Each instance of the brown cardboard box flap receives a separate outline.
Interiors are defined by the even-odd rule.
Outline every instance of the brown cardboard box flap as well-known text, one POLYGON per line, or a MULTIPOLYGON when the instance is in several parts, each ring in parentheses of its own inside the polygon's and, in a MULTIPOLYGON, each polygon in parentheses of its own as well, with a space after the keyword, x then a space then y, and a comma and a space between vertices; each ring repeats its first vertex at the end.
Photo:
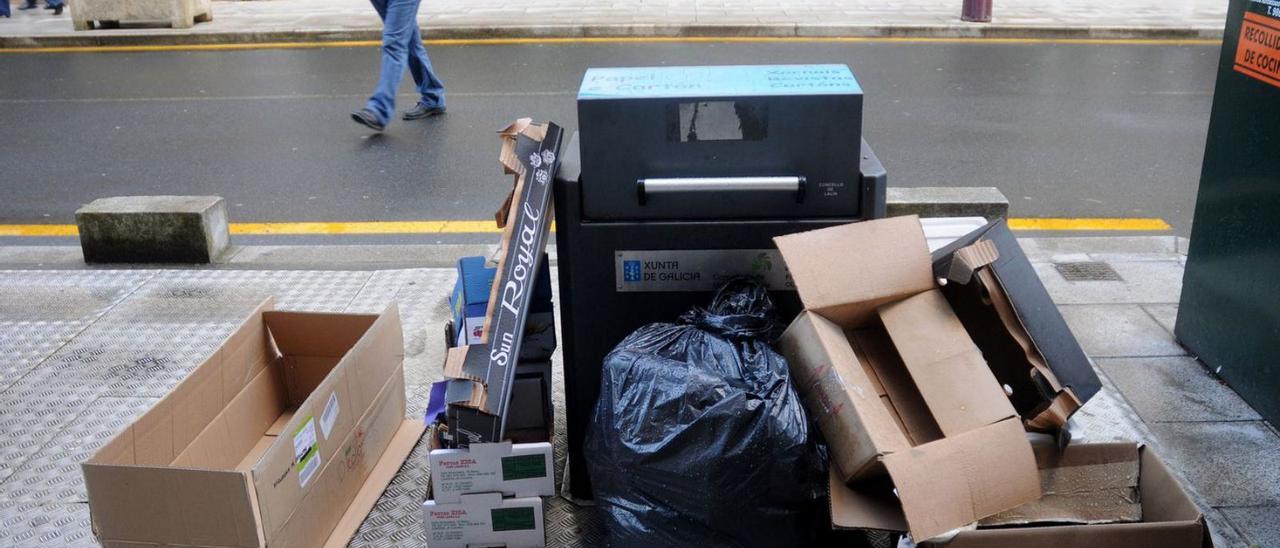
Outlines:
POLYGON ((940 292, 936 290, 929 290, 882 307, 878 310, 880 318, 933 417, 945 435, 950 436, 1018 416, 978 350, 940 292))
MULTIPOLYGON (((1030 546, 1049 546, 1055 548, 1212 548, 1213 544, 1203 516, 1175 478, 1149 447, 1139 447, 1140 468, 1138 481, 1142 508, 1142 522, 1130 523, 1008 527, 962 531, 946 542, 920 544, 928 548, 1018 548, 1030 546)), ((1097 451, 1089 444, 1068 446, 1067 452, 1093 453, 1097 451)), ((1114 447, 1102 447, 1101 452, 1108 453, 1115 451, 1114 447)), ((1135 444, 1104 444, 1110 446, 1135 444)))
POLYGON ((825 433, 828 444, 833 448, 831 461, 845 479, 851 479, 860 475, 868 464, 874 461, 878 446, 892 450, 907 449, 910 444, 884 405, 873 380, 855 354, 841 329, 830 321, 814 313, 805 311, 791 325, 779 343, 783 352, 804 358, 791 361, 793 379, 803 397, 806 408, 825 433))
POLYGON ((840 482, 838 476, 832 475, 830 484, 832 524, 837 528, 862 529, 909 530, 915 539, 928 539, 1037 498, 1039 494, 1034 458, 1018 420, 1010 419, 986 427, 885 456, 884 462, 893 486, 876 481, 860 482, 850 486, 840 482), (892 487, 896 487, 899 499, 892 498, 892 487))
POLYGON ((933 288, 935 284, 926 241, 917 216, 903 216, 868 222, 850 224, 777 237, 774 241, 785 261, 805 308, 818 313, 844 327, 857 327, 870 319, 875 308, 881 304, 933 288))
POLYGON ((1041 498, 982 520, 979 525, 985 527, 1039 523, 1067 523, 1090 524, 1140 521, 1142 516, 1138 485, 1140 462, 1138 445, 1127 443, 1074 445, 1060 451, 1054 441, 1046 439, 1033 445, 1039 471, 1042 494, 1041 498))
POLYGON ((1038 498, 1040 494, 1034 459, 1019 420, 1011 418, 989 426, 952 436, 905 451, 884 456, 885 464, 896 488, 913 538, 922 540, 929 539, 1038 498))
POLYGON ((963 284, 967 284, 978 269, 991 263, 999 258, 999 251, 993 242, 984 240, 959 250, 955 254, 947 278, 952 281, 963 284))
POLYGON ((842 480, 838 471, 833 468, 829 470, 829 497, 832 526, 836 529, 869 529, 899 532, 907 530, 907 523, 890 482, 873 480, 858 483, 858 489, 849 488, 842 480))
POLYGON ((402 423, 389 444, 355 497, 324 544, 324 548, 339 548, 347 546, 358 529, 404 463, 423 434, 425 427, 421 420, 407 419, 402 423))

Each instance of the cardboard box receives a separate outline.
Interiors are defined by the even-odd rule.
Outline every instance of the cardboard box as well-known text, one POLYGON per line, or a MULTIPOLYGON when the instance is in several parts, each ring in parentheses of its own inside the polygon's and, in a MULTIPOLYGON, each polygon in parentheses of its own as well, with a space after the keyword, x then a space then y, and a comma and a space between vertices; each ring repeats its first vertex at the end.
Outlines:
POLYGON ((430 548, 464 548, 484 546, 502 546, 506 548, 539 548, 545 546, 545 533, 543 523, 542 499, 537 497, 521 498, 505 498, 499 493, 463 494, 458 503, 444 504, 429 500, 423 502, 423 520, 427 543, 430 548))
POLYGON ((1034 456, 1017 413, 940 291, 936 289, 924 234, 915 215, 851 224, 775 238, 805 308, 785 332, 778 344, 789 361, 796 387, 829 443, 834 484, 857 480, 874 482, 886 476, 898 492, 898 500, 875 500, 859 510, 874 514, 902 514, 914 539, 928 539, 1040 497, 1034 456))
POLYGON ((1100 382, 1087 358, 1003 219, 998 219, 933 253, 934 277, 947 280, 942 291, 969 334, 978 346, 999 382, 1009 387, 1009 398, 1029 430, 1052 433, 1065 425, 1068 418, 1100 389, 1100 382))
POLYGON ((95 535, 107 547, 171 546, 264 547, 345 545, 422 433, 420 421, 404 419, 403 345, 399 315, 394 303, 379 315, 320 314, 272 311, 269 299, 167 395, 82 465, 95 535))
MULTIPOLYGON (((487 266, 484 257, 462 257, 457 264, 458 277, 450 301, 454 316, 452 323, 456 332, 450 345, 475 345, 484 342, 484 330, 490 295, 497 268, 487 266)), ((557 344, 548 261, 544 254, 540 263, 539 271, 524 330, 524 337, 519 359, 523 361, 548 360, 554 352, 557 344)))
POLYGON ((498 492, 505 496, 526 497, 551 496, 555 495, 552 450, 551 443, 514 444, 509 442, 472 444, 468 449, 433 449, 429 454, 432 492, 431 497, 438 503, 456 503, 465 494, 488 492, 498 492))
MULTIPOLYGON (((1053 446, 1036 449, 1042 468, 1072 474, 1083 473, 1070 468, 1114 465, 1138 462, 1136 495, 1142 521, 1134 523, 1050 525, 965 530, 946 542, 924 543, 921 547, 942 548, 1007 548, 1033 546, 1050 546, 1056 548, 1204 548, 1213 546, 1203 515, 1164 464, 1150 448, 1131 444, 1086 444, 1069 446, 1059 454, 1053 446)), ((1050 504, 1058 507, 1057 513, 1077 514, 1063 521, 1087 522, 1096 519, 1098 511, 1081 505, 1050 504)), ((1121 495, 1118 506, 1108 502, 1106 513, 1131 513, 1128 497, 1121 495)), ((833 493, 833 505, 852 490, 840 485, 841 494, 833 493)), ((1118 496, 1128 489, 1123 485, 1127 480, 1113 482, 1118 496)), ((1100 472, 1085 470, 1086 474, 1097 476, 1100 472)))
POLYGON ((496 273, 496 268, 486 266, 484 257, 474 256, 459 259, 456 266, 457 278, 450 302, 453 313, 453 324, 458 331, 457 342, 464 345, 477 344, 483 341, 483 329, 488 306, 489 296, 496 273))
POLYGON ((1075 445, 1060 449, 1053 440, 1043 439, 1033 444, 1039 475, 1042 495, 1039 499, 981 520, 978 527, 1021 526, 1032 524, 1097 524, 1141 521, 1142 516, 1139 492, 1140 457, 1138 445, 1130 443, 1075 445))

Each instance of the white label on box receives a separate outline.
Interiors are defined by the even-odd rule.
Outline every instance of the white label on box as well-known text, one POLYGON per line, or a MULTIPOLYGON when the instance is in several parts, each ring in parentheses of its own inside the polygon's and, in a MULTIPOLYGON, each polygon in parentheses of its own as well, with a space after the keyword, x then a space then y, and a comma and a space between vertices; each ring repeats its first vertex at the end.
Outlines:
POLYGON ((335 391, 330 396, 321 417, 321 428, 323 436, 328 439, 340 412, 340 406, 335 391))
POLYGON ((293 440, 295 451, 295 466, 298 472, 300 485, 304 488, 320 468, 320 458, 318 451, 315 422, 313 417, 308 417, 295 433, 293 440))
POLYGON ((482 344, 483 340, 483 334, 485 319, 484 315, 479 317, 468 317, 464 319, 463 334, 463 340, 466 341, 458 344, 475 345, 482 344))

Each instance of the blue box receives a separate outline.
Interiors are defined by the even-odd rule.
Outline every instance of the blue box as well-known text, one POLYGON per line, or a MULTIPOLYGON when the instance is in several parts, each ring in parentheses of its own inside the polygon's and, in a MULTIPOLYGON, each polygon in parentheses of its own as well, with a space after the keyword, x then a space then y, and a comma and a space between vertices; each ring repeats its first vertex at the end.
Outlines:
MULTIPOLYGON (((482 339, 489 298, 496 275, 496 267, 487 267, 485 257, 462 257, 457 263, 457 280, 450 298, 450 306, 453 313, 453 325, 456 333, 455 344, 464 345, 478 344, 482 339)), ((544 254, 540 263, 538 275, 526 322, 525 335, 520 354, 520 360, 547 360, 556 347, 556 342, 552 294, 548 262, 544 254)))

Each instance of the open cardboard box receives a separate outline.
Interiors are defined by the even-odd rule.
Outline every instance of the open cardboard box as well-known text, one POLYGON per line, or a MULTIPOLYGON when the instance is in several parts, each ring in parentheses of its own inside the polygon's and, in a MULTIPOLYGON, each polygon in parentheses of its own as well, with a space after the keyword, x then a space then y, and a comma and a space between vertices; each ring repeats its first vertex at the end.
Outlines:
POLYGON ((903 521, 915 539, 929 539, 1040 497, 1034 456, 1018 415, 962 325, 935 286, 927 244, 918 217, 908 216, 845 225, 775 238, 805 308, 783 334, 780 345, 808 410, 816 419, 830 448, 833 491, 851 480, 876 486, 890 480, 898 497, 853 497, 851 502, 832 511, 841 523, 868 528, 902 527, 903 521))
POLYGON ((422 434, 421 421, 405 419, 402 332, 396 305, 377 315, 274 312, 268 299, 207 359, 191 371, 177 386, 82 465, 95 534, 104 546, 137 548, 148 546, 285 547, 345 546, 422 434))
MULTIPOLYGON (((1036 523, 1023 526, 964 530, 945 542, 926 542, 921 547, 938 548, 1007 548, 1033 546, 1050 546, 1056 548, 1211 548, 1212 541, 1202 514, 1168 469, 1151 449, 1131 443, 1070 445, 1061 451, 1051 444, 1036 447, 1037 459, 1046 493, 1044 498, 1015 509, 994 521, 1036 523)), ((842 506, 851 491, 847 486, 838 486, 832 493, 832 507, 842 506)))
POLYGON ((1089 361, 1003 219, 998 219, 933 253, 934 276, 947 281, 941 289, 973 340, 979 346, 998 381, 1009 388, 1009 397, 1029 430, 1054 433, 1064 426, 1071 415, 1100 389, 1100 383, 1089 361))

